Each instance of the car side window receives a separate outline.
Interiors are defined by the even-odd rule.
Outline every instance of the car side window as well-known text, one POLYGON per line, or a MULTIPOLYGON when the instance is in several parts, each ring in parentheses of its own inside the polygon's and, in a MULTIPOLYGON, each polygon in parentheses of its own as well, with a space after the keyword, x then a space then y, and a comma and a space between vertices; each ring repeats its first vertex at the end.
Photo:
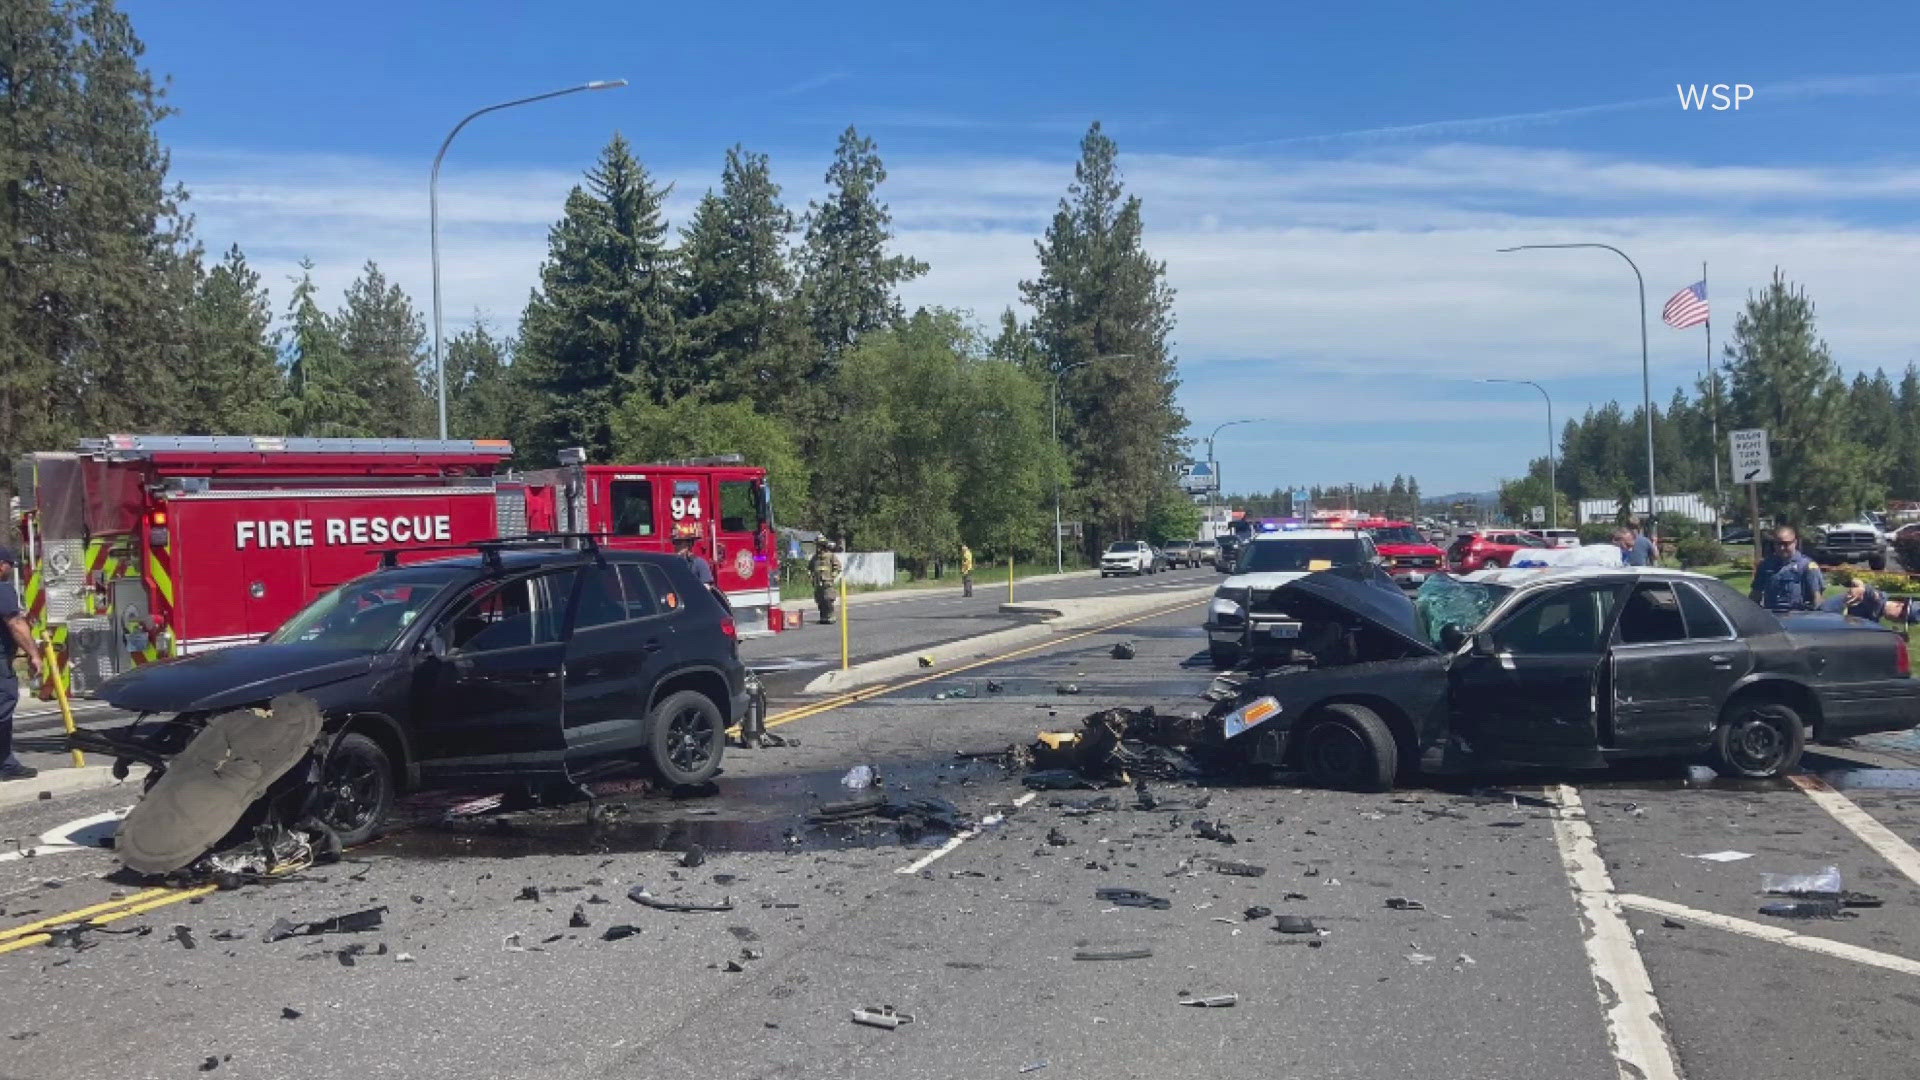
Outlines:
POLYGON ((617 566, 623 593, 627 619, 639 619, 659 614, 661 610, 657 603, 654 591, 647 582, 642 565, 633 563, 622 563, 617 566))
POLYGON ((669 613, 684 609, 685 601, 664 571, 656 565, 643 564, 640 568, 647 583, 651 590, 656 605, 661 612, 669 613))
POLYGON ((627 616, 620 582, 615 569, 607 564, 589 567, 584 573, 575 609, 574 628, 578 630, 623 621, 627 616))
POLYGON ((1680 583, 1675 587, 1687 626, 1689 637, 1696 639, 1724 639, 1733 637, 1734 633, 1726 618, 1698 589, 1687 583, 1680 583))
POLYGON ((1638 584, 1630 594, 1621 613, 1618 634, 1621 644, 1641 644, 1680 641, 1687 637, 1686 627, 1677 598, 1671 586, 1662 581, 1638 584))
POLYGON ((562 573, 518 578, 488 587, 461 605, 444 624, 449 652, 469 655, 555 641, 560 637, 558 611, 563 609, 573 581, 573 570, 562 573))
POLYGON ((1523 654, 1599 653, 1603 648, 1617 590, 1611 585, 1591 585, 1548 592, 1524 602, 1521 607, 1506 617, 1493 632, 1496 651, 1523 654))

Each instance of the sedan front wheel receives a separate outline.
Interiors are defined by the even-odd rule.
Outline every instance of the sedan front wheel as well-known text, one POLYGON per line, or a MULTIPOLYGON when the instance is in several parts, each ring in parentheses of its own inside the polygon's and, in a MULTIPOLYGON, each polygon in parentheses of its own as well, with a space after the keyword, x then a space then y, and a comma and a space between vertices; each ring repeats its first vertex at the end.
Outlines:
POLYGON ((1712 766, 1723 777, 1767 779, 1785 774, 1797 766, 1804 748, 1806 735, 1805 727, 1796 711, 1784 704, 1754 700, 1731 704, 1714 734, 1712 766))

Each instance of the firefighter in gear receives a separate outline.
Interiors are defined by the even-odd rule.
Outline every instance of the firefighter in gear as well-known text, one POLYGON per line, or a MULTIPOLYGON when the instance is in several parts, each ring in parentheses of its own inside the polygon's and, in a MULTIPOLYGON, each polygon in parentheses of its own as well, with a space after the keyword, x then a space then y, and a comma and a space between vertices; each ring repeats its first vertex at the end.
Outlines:
POLYGON ((969 547, 963 542, 960 548, 960 570, 963 588, 963 597, 972 597, 973 589, 974 556, 969 547))
POLYGON ((838 545, 822 537, 817 543, 815 553, 809 563, 809 567, 815 598, 819 611, 819 622, 830 625, 834 620, 835 594, 843 569, 843 564, 838 552, 838 545))

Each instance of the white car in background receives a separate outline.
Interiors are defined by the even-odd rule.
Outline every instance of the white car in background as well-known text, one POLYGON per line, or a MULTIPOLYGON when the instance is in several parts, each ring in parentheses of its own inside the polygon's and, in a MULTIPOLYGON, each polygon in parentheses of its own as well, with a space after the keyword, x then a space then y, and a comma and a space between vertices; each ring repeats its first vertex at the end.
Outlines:
POLYGON ((1230 668, 1242 658, 1249 610, 1260 609, 1275 588, 1316 571, 1380 559, 1374 541, 1366 531, 1338 529, 1303 529, 1258 533, 1244 543, 1233 574, 1217 588, 1205 620, 1211 662, 1216 669, 1230 668))
POLYGON ((1578 531, 1573 529, 1547 528, 1526 530, 1531 534, 1544 540, 1553 548, 1575 548, 1581 546, 1578 531))
POLYGON ((1100 567, 1102 578, 1119 574, 1147 575, 1156 572, 1157 553, 1146 541, 1124 540, 1112 542, 1102 555, 1100 567))

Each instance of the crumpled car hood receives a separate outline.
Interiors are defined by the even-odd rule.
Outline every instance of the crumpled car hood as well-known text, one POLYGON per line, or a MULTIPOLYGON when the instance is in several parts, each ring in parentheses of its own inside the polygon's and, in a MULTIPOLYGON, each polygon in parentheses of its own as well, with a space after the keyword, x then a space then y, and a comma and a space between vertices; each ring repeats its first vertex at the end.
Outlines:
POLYGON ((221 710, 263 702, 281 694, 309 690, 370 672, 384 655, 292 643, 243 645, 141 666, 106 681, 98 695, 110 705, 130 712, 175 713, 221 710))
POLYGON ((1419 630, 1414 603, 1393 580, 1370 563, 1338 567, 1301 576, 1282 585, 1275 592, 1270 603, 1283 609, 1289 596, 1303 596, 1319 603, 1336 607, 1405 643, 1418 655, 1434 655, 1440 652, 1419 630))

